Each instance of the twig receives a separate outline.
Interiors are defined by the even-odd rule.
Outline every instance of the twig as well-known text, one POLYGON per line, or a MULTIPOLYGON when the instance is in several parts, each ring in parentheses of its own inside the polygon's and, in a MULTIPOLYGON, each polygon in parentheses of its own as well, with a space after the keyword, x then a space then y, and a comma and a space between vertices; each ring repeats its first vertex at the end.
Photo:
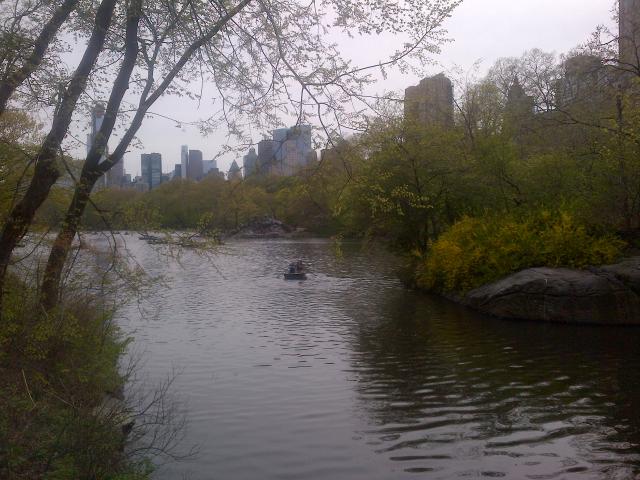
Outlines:
POLYGON ((29 388, 27 382, 25 374, 24 369, 21 369, 22 374, 23 378, 27 393, 34 407, 36 406, 36 404, 32 396, 29 388))

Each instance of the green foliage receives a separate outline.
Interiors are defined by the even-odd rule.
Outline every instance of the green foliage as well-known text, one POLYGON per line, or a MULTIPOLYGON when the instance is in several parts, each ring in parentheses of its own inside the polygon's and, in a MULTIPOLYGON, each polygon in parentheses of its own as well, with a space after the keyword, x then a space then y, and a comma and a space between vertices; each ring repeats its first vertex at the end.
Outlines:
POLYGON ((496 280, 509 274, 527 268, 540 266, 582 268, 591 265, 598 265, 612 262, 620 255, 625 244, 614 235, 591 231, 567 211, 539 211, 519 215, 488 215, 477 218, 466 217, 457 222, 435 242, 419 263, 417 274, 417 285, 427 290, 450 292, 462 292, 496 280))
POLYGON ((104 407, 105 394, 119 390, 125 380, 119 372, 118 363, 127 343, 112 320, 111 313, 93 296, 78 294, 68 298, 56 311, 40 315, 35 292, 15 278, 11 278, 10 287, 5 296, 3 321, 0 326, 0 408, 4 412, 0 417, 0 477, 11 479, 35 479, 108 478, 139 479, 148 478, 149 465, 130 464, 122 453, 124 439, 117 415, 104 407))
POLYGON ((242 181, 226 181, 217 177, 207 177, 199 182, 176 180, 164 184, 150 192, 142 193, 124 189, 101 190, 93 195, 93 201, 99 212, 92 206, 86 210, 83 222, 85 228, 102 230, 110 226, 117 229, 154 230, 195 230, 214 235, 218 232, 234 230, 256 218, 267 216, 277 218, 295 227, 302 227, 310 231, 331 234, 337 231, 335 218, 331 213, 334 200, 334 183, 327 180, 326 169, 321 169, 308 177, 257 177, 242 181))

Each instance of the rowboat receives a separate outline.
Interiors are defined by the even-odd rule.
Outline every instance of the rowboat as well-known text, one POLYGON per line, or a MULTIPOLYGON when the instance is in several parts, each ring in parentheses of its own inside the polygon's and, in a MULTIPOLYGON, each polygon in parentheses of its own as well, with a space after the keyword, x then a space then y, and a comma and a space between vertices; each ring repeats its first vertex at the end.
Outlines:
POLYGON ((287 280, 305 280, 306 278, 306 273, 304 272, 285 272, 284 275, 284 279, 287 280))
POLYGON ((300 260, 295 263, 290 264, 287 271, 285 271, 284 276, 285 280, 306 280, 306 274, 304 264, 300 260))

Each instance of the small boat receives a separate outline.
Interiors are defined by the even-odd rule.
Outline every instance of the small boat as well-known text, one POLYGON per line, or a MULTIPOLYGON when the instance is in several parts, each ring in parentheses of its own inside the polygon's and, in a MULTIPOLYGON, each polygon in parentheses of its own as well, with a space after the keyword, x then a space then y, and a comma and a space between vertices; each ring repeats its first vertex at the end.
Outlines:
POLYGON ((288 270, 284 274, 284 280, 306 280, 306 273, 305 268, 301 260, 297 262, 290 264, 288 270))
POLYGON ((285 272, 284 275, 285 280, 305 280, 306 278, 306 273, 304 272, 285 272))

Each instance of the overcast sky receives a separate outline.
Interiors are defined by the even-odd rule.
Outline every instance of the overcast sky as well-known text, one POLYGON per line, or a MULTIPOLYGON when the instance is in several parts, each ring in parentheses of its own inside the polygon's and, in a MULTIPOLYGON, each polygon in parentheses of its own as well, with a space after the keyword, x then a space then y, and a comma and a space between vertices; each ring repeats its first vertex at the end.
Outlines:
MULTIPOLYGON (((433 74, 459 67, 468 71, 477 61, 482 60, 482 69, 486 70, 497 58, 508 56, 520 56, 524 51, 535 47, 563 54, 586 40, 598 24, 612 25, 611 14, 613 0, 465 0, 445 25, 453 42, 444 46, 442 53, 435 60, 440 63, 431 70, 433 74)), ((202 150, 205 159, 210 159, 218 152, 224 137, 223 131, 205 138, 194 128, 178 128, 170 121, 159 119, 147 119, 138 134, 144 146, 143 150, 132 148, 125 156, 125 171, 134 175, 140 174, 140 152, 161 152, 164 172, 171 171, 180 158, 180 145, 187 144, 192 149, 202 150)), ((156 105, 154 110, 163 113, 167 113, 185 122, 207 117, 208 104, 203 101, 198 110, 197 105, 169 98, 156 105)), ((401 90, 410 85, 417 83, 417 77, 393 74, 384 82, 380 82, 379 90, 401 90)), ((364 53, 360 44, 344 46, 347 55, 357 52, 359 64, 372 59, 382 50, 379 45, 364 53)), ((233 158, 227 158, 217 163, 226 172, 233 158)), ((262 138, 261 132, 251 132, 255 142, 262 138)), ((393 38, 389 38, 389 51, 394 51, 393 38)))

